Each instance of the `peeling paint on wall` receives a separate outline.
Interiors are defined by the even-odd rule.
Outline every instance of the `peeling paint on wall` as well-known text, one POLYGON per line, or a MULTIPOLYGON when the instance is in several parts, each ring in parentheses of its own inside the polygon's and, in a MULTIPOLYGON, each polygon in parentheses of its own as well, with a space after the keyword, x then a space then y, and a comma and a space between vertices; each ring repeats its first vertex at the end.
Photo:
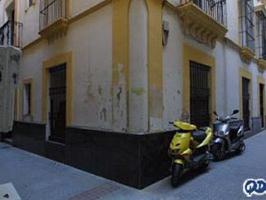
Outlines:
POLYGON ((144 94, 145 92, 146 91, 142 88, 132 88, 131 91, 132 93, 138 96, 140 96, 144 94))
POLYGON ((100 119, 106 122, 107 120, 107 109, 105 108, 103 108, 100 113, 100 119))

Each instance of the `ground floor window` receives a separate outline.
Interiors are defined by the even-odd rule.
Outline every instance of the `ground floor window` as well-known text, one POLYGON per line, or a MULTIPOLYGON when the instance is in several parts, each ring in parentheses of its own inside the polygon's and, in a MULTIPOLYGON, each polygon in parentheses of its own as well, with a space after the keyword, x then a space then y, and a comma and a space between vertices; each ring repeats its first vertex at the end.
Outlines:
POLYGON ((24 116, 28 116, 32 114, 32 83, 30 82, 26 82, 28 83, 24 83, 23 92, 23 114, 24 116))

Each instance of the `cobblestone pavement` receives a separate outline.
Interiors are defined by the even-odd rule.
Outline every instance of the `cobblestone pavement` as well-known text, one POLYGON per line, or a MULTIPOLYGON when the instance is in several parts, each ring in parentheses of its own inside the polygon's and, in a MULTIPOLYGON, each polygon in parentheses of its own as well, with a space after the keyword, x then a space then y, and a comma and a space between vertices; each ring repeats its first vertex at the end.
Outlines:
MULTIPOLYGON (((212 163, 209 170, 202 173, 197 172, 188 174, 181 185, 175 189, 170 186, 169 177, 143 190, 137 190, 93 175, 65 165, 15 148, 0 142, 0 184, 12 183, 23 200, 105 200, 181 200, 185 199, 198 200, 220 200, 229 199, 238 200, 246 198, 242 191, 242 185, 245 179, 250 178, 266 178, 266 156, 265 152, 266 142, 266 131, 246 140, 247 146, 246 152, 240 156, 231 157, 222 162, 212 163)), ((266 199, 266 195, 265 196, 250 199, 266 199)))

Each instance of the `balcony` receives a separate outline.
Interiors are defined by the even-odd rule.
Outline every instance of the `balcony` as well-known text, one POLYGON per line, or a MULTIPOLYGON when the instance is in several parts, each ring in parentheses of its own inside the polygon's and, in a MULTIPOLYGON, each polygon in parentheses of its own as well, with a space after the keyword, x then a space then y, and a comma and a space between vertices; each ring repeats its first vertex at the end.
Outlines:
POLYGON ((226 24, 226 0, 180 0, 180 4, 177 6, 177 10, 180 17, 182 21, 185 33, 191 36, 199 42, 207 45, 214 49, 217 39, 224 37, 227 31, 226 24))
POLYGON ((41 0, 40 3, 40 16, 39 21, 40 19, 39 28, 39 34, 43 37, 48 39, 56 36, 61 35, 66 33, 68 27, 69 7, 69 0, 41 0))
POLYGON ((13 46, 19 48, 23 47, 22 46, 22 27, 23 27, 22 23, 18 22, 11 21, 7 21, 0 29, 0 45, 7 46, 13 46))

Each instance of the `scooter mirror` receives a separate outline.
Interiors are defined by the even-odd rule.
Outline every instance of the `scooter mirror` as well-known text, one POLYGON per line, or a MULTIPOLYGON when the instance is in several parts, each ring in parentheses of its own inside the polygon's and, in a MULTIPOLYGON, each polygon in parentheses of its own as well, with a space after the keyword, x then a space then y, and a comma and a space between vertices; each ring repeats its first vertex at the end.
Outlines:
POLYGON ((239 113, 239 110, 234 110, 233 113, 233 115, 239 113))

